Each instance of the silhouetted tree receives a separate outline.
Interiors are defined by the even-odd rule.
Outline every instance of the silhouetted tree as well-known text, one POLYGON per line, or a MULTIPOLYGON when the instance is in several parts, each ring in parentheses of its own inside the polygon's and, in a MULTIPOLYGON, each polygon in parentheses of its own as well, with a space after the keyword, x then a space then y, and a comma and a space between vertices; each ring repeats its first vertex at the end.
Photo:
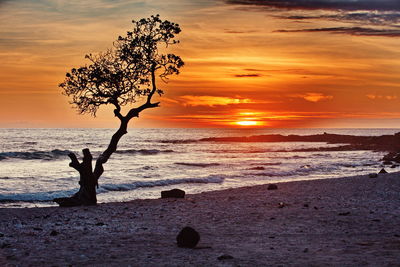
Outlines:
POLYGON ((78 171, 80 175, 80 190, 69 198, 58 198, 53 200, 61 206, 93 205, 97 203, 96 194, 96 188, 98 181, 104 170, 103 165, 116 150, 120 138, 127 133, 128 124, 131 119, 139 116, 139 113, 146 109, 159 107, 159 102, 151 102, 155 94, 162 95, 163 91, 157 87, 156 82, 157 77, 164 81, 172 74, 179 74, 179 68, 185 64, 179 56, 172 54, 163 54, 160 50, 179 42, 173 38, 182 31, 178 24, 167 21, 162 21, 158 15, 137 21, 132 21, 134 30, 126 32, 126 36, 121 36, 113 43, 113 48, 97 55, 90 54, 85 56, 91 63, 79 68, 74 68, 66 74, 65 80, 59 85, 63 90, 63 94, 72 98, 71 104, 75 106, 81 114, 90 114, 94 117, 100 106, 111 105, 115 106, 114 115, 120 120, 120 126, 113 136, 107 148, 97 159, 93 171, 92 164, 92 156, 88 148, 83 149, 83 159, 80 163, 74 153, 69 154, 71 161, 70 166, 78 171), (121 110, 121 106, 137 104, 124 115, 121 110))

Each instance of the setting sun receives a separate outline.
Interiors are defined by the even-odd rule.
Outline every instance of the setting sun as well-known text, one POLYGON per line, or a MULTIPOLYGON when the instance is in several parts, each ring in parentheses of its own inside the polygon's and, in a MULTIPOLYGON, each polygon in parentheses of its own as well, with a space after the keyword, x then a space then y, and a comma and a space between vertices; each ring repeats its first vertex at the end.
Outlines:
POLYGON ((235 124, 242 126, 255 126, 259 124, 257 121, 237 121, 235 124))

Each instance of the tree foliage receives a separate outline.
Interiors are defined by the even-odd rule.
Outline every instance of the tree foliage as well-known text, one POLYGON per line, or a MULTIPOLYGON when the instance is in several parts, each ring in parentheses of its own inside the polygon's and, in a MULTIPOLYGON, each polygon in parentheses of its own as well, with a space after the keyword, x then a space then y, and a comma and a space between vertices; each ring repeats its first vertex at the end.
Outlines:
POLYGON ((151 97, 156 93, 163 94, 162 90, 157 88, 155 78, 157 74, 164 82, 171 74, 179 74, 179 68, 185 64, 179 56, 172 54, 164 54, 161 50, 179 42, 174 39, 181 30, 178 24, 164 20, 163 22, 158 15, 149 18, 133 21, 133 30, 127 32, 125 36, 121 36, 113 43, 113 48, 96 55, 89 54, 85 56, 91 63, 79 68, 74 68, 66 74, 65 80, 59 86, 63 89, 63 93, 72 98, 71 104, 75 105, 80 114, 90 114, 95 116, 100 106, 110 104, 116 106, 115 115, 120 118, 124 117, 120 114, 121 106, 135 103, 147 97, 146 105, 130 115, 135 115, 143 109, 158 106, 158 103, 150 103, 151 97))

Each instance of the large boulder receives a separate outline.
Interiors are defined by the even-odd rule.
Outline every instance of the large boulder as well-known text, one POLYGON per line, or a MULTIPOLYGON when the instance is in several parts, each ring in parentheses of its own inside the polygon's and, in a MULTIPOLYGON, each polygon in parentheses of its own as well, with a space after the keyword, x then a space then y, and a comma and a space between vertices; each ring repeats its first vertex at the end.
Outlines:
POLYGON ((178 189, 173 189, 171 190, 161 191, 161 198, 184 198, 185 196, 185 191, 178 189))
POLYGON ((192 228, 187 226, 188 227, 184 227, 179 233, 176 238, 178 247, 193 248, 197 245, 200 239, 200 236, 198 232, 192 228))

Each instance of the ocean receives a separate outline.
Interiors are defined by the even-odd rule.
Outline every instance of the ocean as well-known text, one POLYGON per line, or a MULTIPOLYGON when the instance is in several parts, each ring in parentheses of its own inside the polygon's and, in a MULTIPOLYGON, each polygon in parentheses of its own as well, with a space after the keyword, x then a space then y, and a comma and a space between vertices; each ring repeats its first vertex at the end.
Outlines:
MULTIPOLYGON (((125 201, 135 199, 160 198, 160 191, 175 188, 183 189, 188 193, 196 193, 238 187, 272 183, 276 182, 330 178, 366 174, 379 171, 382 166, 379 160, 384 156, 385 152, 363 151, 329 151, 295 152, 299 149, 339 146, 322 143, 282 142, 271 143, 261 142, 254 143, 244 142, 204 142, 199 139, 214 137, 237 137, 267 134, 292 134, 305 135, 327 133, 359 135, 372 135, 395 134, 400 129, 137 129, 133 128, 121 139, 117 151, 104 166, 105 170, 99 181, 98 203, 106 202, 125 201)), ((56 197, 70 196, 78 190, 79 177, 77 172, 68 165, 70 161, 67 155, 70 151, 81 154, 82 148, 89 148, 94 156, 99 155, 107 146, 112 135, 117 129, 0 129, 0 207, 37 207, 57 205, 50 200, 56 197)), ((398 171, 398 168, 391 168, 389 172, 398 171)))

